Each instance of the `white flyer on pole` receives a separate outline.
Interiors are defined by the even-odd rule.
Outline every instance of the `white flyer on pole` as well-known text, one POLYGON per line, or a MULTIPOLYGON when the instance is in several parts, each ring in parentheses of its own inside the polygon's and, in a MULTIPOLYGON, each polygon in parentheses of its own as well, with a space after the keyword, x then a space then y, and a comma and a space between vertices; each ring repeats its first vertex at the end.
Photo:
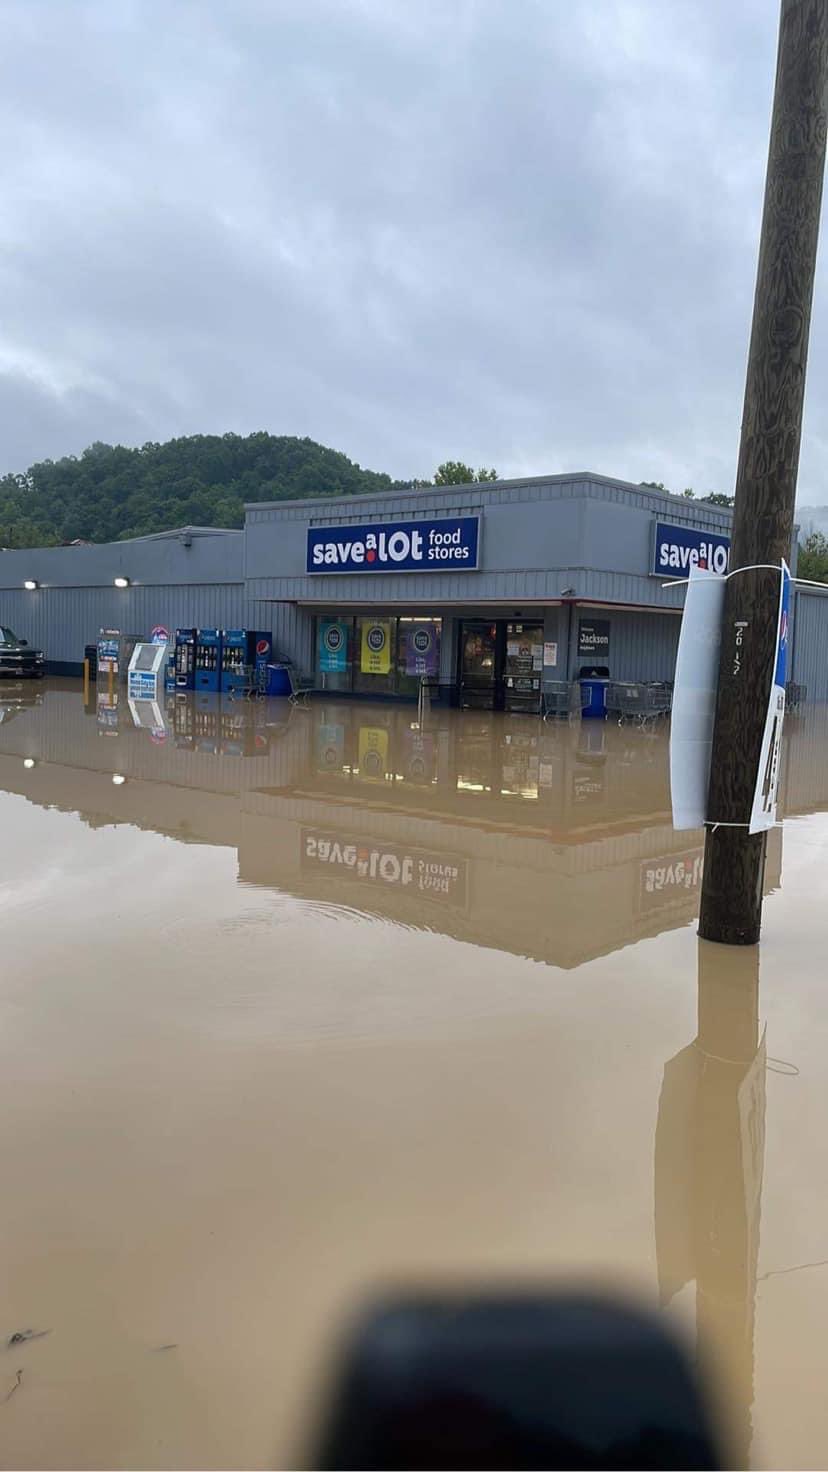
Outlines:
POLYGON ((748 831, 753 834, 769 829, 775 825, 780 761, 782 728, 784 718, 791 580, 788 564, 783 560, 781 566, 780 591, 773 676, 748 831))
POLYGON ((692 567, 687 588, 676 663, 670 738, 670 773, 673 825, 676 830, 702 828, 707 816, 707 803, 726 578, 692 567))

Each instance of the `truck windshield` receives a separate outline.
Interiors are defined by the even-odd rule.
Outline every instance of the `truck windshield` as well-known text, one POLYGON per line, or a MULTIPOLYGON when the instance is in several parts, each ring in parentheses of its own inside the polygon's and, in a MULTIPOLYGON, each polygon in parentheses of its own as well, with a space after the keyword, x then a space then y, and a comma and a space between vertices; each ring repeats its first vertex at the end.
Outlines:
POLYGON ((18 645, 20 641, 11 629, 7 627, 0 626, 0 646, 5 645, 18 645))

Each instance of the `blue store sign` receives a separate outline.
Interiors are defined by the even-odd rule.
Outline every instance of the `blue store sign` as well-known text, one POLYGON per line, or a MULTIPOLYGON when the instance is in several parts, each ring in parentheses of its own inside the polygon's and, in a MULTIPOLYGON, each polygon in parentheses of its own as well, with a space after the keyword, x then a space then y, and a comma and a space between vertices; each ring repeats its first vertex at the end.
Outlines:
POLYGON ((391 572, 439 572, 475 570, 478 566, 479 538, 479 516, 403 522, 387 522, 354 526, 313 527, 308 530, 306 572, 325 574, 391 572))
POLYGON ((656 521, 655 528, 652 573, 656 575, 681 578, 690 576, 691 567, 696 566, 720 575, 726 573, 729 568, 730 538, 723 535, 704 531, 686 526, 656 521))

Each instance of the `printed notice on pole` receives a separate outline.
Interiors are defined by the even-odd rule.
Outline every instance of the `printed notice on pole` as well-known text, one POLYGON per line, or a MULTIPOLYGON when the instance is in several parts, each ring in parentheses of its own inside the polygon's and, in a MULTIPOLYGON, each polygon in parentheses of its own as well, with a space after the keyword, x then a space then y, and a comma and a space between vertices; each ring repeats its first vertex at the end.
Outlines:
POLYGON ((782 728, 784 720, 791 576, 787 563, 783 560, 781 566, 780 595, 775 649, 773 681, 771 687, 749 826, 750 833, 765 831, 775 825, 780 761, 782 728))
POLYGON ((548 667, 557 666, 558 647, 557 642, 545 642, 543 646, 543 666, 548 667))

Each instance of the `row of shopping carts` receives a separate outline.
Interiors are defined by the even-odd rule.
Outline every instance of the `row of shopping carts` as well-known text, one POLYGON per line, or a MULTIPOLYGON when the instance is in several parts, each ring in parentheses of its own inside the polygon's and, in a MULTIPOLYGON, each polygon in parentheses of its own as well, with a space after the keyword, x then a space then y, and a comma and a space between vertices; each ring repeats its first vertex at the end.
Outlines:
MULTIPOLYGON (((629 721, 642 726, 653 723, 667 716, 672 708, 673 685, 669 682, 629 682, 607 681, 605 695, 605 709, 608 717, 617 719, 619 726, 629 721)), ((593 699, 593 693, 589 686, 577 682, 556 681, 545 683, 542 694, 541 713, 545 721, 551 718, 577 718, 593 699)))

